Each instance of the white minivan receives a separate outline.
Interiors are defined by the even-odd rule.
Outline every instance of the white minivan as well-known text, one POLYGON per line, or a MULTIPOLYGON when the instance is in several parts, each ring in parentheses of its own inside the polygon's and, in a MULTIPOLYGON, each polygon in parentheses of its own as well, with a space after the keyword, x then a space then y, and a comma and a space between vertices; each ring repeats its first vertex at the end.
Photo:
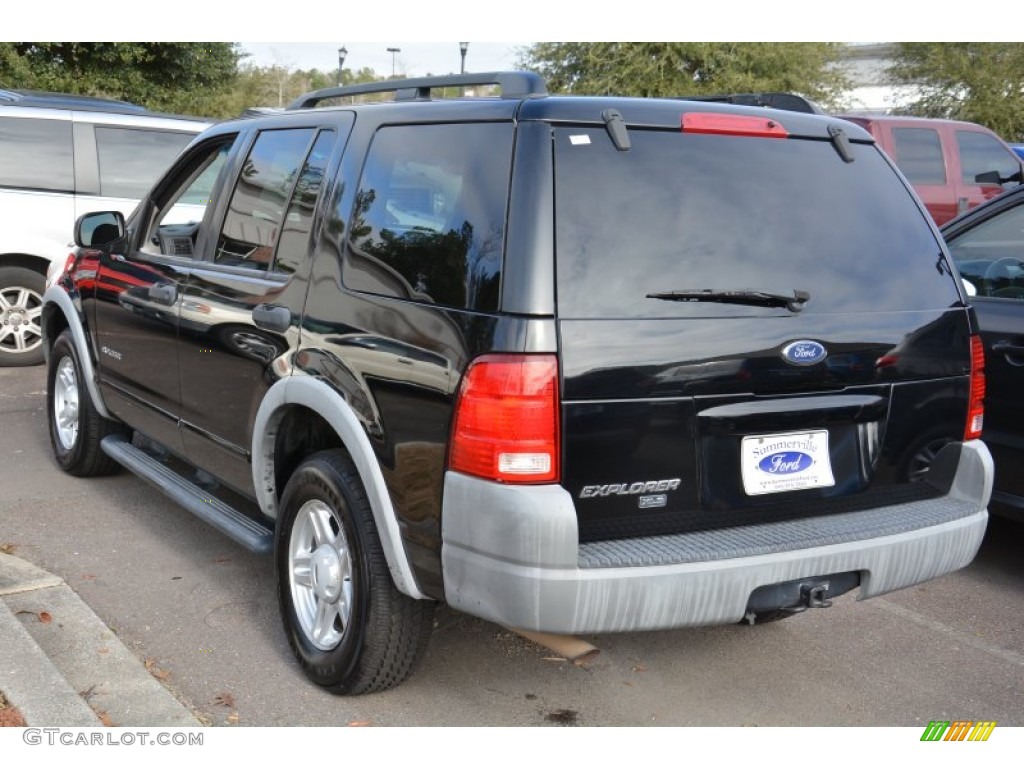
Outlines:
POLYGON ((131 103, 82 96, 28 91, 0 90, 0 367, 41 364, 43 355, 40 315, 46 276, 52 262, 62 264, 70 252, 75 219, 85 212, 116 209, 128 216, 138 201, 192 138, 210 124, 200 119, 157 114, 131 103))

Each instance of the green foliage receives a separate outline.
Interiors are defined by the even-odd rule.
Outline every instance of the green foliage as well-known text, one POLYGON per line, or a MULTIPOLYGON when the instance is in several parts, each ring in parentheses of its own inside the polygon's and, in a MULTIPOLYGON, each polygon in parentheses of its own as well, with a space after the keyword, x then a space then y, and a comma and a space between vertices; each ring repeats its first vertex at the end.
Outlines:
POLYGON ((831 65, 842 50, 841 44, 832 43, 618 42, 577 43, 538 43, 527 48, 518 65, 536 71, 545 77, 551 92, 597 95, 604 94, 649 97, 672 97, 737 92, 787 91, 801 94, 828 107, 835 106, 849 83, 841 71, 831 65))
MULTIPOLYGON (((4 43, 0 44, 0 87, 53 91, 126 100, 160 111, 220 118, 234 117, 251 107, 283 107, 303 93, 336 85, 339 71, 296 70, 280 65, 261 67, 239 62, 244 56, 237 43, 149 43, 127 42, 89 43, 4 43)), ((345 85, 382 79, 369 67, 355 71, 346 68, 342 74, 345 85)))
POLYGON ((7 87, 33 89, 99 96, 135 102, 155 110, 198 114, 205 114, 234 82, 239 54, 235 43, 218 42, 170 43, 106 42, 91 43, 67 42, 0 43, 0 83, 7 87))
POLYGON ((965 120, 983 124, 1009 141, 1024 141, 1024 42, 920 42, 896 44, 895 63, 888 72, 894 83, 916 85, 921 95, 904 110, 915 115, 965 120))
MULTIPOLYGON (((210 115, 220 117, 237 116, 249 107, 268 107, 283 108, 304 93, 337 85, 338 70, 325 72, 317 69, 303 70, 292 70, 280 65, 261 67, 243 64, 240 68, 233 88, 219 100, 210 115)), ((373 81, 381 79, 371 68, 363 68, 357 71, 344 69, 342 81, 344 85, 373 81)))

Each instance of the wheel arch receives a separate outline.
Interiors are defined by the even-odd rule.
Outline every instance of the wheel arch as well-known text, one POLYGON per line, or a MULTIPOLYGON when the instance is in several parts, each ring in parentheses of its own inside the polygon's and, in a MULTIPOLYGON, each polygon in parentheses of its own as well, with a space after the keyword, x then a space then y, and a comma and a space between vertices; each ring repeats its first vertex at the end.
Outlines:
POLYGON ((51 260, 45 257, 23 253, 4 253, 0 255, 0 267, 20 267, 34 271, 45 277, 51 264, 51 260))
POLYGON ((314 450, 338 446, 346 450, 354 462, 367 495, 391 575, 397 589, 412 598, 428 599, 417 584, 403 544, 396 514, 382 472, 367 435, 353 410, 339 393, 321 380, 311 377, 296 375, 280 380, 269 389, 261 402, 254 424, 252 443, 252 474, 257 500, 264 514, 276 521, 278 514, 278 501, 288 476, 297 463, 295 454, 282 455, 281 429, 288 427, 289 419, 300 418, 314 430, 320 430, 320 423, 330 428, 330 434, 319 433, 313 440, 314 450))
POLYGON ((43 299, 43 344, 44 354, 48 362, 53 344, 58 335, 66 329, 70 330, 84 376, 86 385, 95 407, 101 416, 108 419, 113 419, 105 406, 99 390, 94 362, 84 325, 70 296, 57 284, 46 289, 43 299))

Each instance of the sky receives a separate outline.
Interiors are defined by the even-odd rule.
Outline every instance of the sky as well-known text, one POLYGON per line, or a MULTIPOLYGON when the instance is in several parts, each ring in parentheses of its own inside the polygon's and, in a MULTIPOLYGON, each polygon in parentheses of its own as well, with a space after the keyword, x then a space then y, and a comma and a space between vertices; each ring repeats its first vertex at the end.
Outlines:
MULTIPOLYGON (((283 40, 291 42, 247 42, 256 64, 290 63, 302 68, 336 69, 338 49, 343 43, 349 52, 345 66, 357 69, 366 66, 390 75, 392 58, 386 47, 402 48, 395 60, 411 75, 458 71, 458 43, 441 41, 450 37, 465 40, 681 40, 746 41, 991 40, 993 35, 1014 36, 1018 5, 1005 0, 986 0, 983 11, 921 13, 913 4, 879 0, 860 0, 854 5, 836 6, 816 0, 789 0, 783 5, 762 0, 730 0, 726 3, 666 3, 661 0, 635 0, 603 4, 564 0, 516 0, 511 3, 482 3, 477 0, 394 0, 348 3, 337 0, 307 0, 251 6, 200 0, 177 0, 156 17, 140 14, 138 0, 90 0, 87 13, 80 2, 50 0, 46 3, 22 4, 4 19, 3 36, 25 40, 138 40, 149 41, 238 40, 283 40)), ((470 42, 466 70, 482 71, 514 65, 516 42, 470 42)))
MULTIPOLYGON (((390 75, 392 71, 392 55, 386 48, 397 48, 401 50, 394 54, 395 73, 413 76, 456 73, 461 69, 459 42, 410 42, 406 41, 358 42, 334 42, 241 42, 241 50, 251 55, 242 60, 258 66, 281 66, 291 70, 315 68, 324 71, 336 70, 338 65, 338 48, 343 47, 347 50, 344 67, 353 71, 368 67, 381 75, 390 75)), ((518 50, 530 43, 470 42, 467 49, 466 72, 483 72, 514 69, 518 50)))

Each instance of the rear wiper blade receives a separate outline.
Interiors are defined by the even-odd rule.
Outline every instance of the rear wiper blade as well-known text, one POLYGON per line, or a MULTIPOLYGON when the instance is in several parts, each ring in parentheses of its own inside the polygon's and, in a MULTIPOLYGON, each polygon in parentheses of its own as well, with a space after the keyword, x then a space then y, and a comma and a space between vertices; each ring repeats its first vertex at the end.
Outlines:
POLYGON ((760 291, 740 289, 736 290, 695 289, 650 293, 645 297, 660 300, 690 302, 706 302, 727 303, 771 307, 784 307, 793 312, 800 312, 810 298, 810 294, 806 291, 795 289, 791 296, 760 291))

